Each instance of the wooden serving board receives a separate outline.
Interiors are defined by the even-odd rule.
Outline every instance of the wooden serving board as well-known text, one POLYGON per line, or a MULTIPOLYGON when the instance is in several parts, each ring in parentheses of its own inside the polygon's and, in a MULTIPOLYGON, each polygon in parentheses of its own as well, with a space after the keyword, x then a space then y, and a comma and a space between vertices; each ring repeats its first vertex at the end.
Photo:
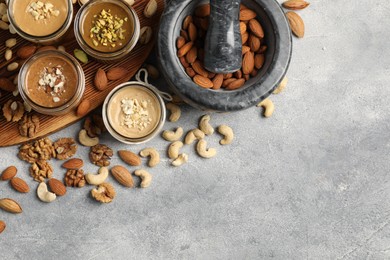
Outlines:
MULTIPOLYGON (((112 64, 103 64, 90 59, 88 63, 82 65, 85 74, 86 82, 85 81, 86 88, 82 99, 89 99, 91 102, 90 112, 102 104, 108 93, 117 85, 124 82, 129 81, 142 65, 152 50, 155 42, 161 14, 162 14, 165 4, 165 0, 157 0, 158 4, 158 11, 153 17, 147 18, 143 15, 143 11, 148 0, 137 0, 133 6, 139 17, 141 27, 150 25, 153 29, 153 35, 154 39, 147 45, 143 45, 137 44, 128 56, 119 61, 112 64), (103 68, 106 72, 109 68, 119 66, 128 68, 128 75, 122 79, 115 81, 110 81, 108 88, 103 91, 98 91, 93 85, 94 76, 98 68, 103 68)), ((39 130, 34 138, 27 138, 20 136, 17 122, 6 122, 1 109, 0 111, 0 147, 15 145, 38 139, 62 129, 81 119, 81 117, 77 117, 74 110, 65 115, 59 116, 49 116, 40 114, 33 111, 29 113, 34 113, 39 116, 40 124, 39 130)), ((12 80, 17 74, 17 72, 11 73, 6 70, 7 65, 15 61, 22 63, 23 61, 17 60, 16 52, 20 46, 31 44, 17 35, 13 35, 6 31, 0 30, 0 77, 6 77, 12 80), (5 49, 5 41, 10 38, 17 38, 17 45, 12 48, 14 54, 12 59, 7 62, 4 57, 5 49)), ((73 28, 69 37, 60 44, 64 46, 67 52, 73 55, 73 50, 76 48, 81 49, 74 37, 73 28)), ((12 93, 8 93, 1 90, 0 107, 10 99, 15 100, 21 100, 20 96, 14 97, 12 93)), ((74 4, 75 14, 78 9, 78 4, 74 4)))

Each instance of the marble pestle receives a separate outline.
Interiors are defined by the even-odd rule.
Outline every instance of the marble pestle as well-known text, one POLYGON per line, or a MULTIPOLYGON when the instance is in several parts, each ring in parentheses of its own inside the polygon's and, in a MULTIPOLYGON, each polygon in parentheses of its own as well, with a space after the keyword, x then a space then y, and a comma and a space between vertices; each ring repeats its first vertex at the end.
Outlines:
POLYGON ((205 42, 205 53, 204 64, 206 69, 215 73, 231 73, 240 69, 242 64, 242 43, 239 22, 240 0, 210 0, 211 9, 209 26, 205 42))

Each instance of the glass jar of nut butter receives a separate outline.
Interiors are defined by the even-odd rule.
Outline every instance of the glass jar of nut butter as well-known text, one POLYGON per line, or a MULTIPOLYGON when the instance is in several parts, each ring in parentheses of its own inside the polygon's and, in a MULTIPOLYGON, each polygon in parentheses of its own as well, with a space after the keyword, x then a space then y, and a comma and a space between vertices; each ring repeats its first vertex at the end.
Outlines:
POLYGON ((54 50, 48 50, 39 52, 29 58, 22 66, 18 76, 18 89, 21 96, 26 103, 34 110, 42 114, 51 115, 61 115, 69 112, 76 107, 80 102, 85 89, 85 77, 81 66, 74 57, 65 52, 54 50))
POLYGON ((65 36, 72 22, 73 14, 73 9, 72 0, 9 0, 8 9, 9 22, 20 36, 25 39, 32 42, 47 45, 51 45, 60 42, 65 36))
POLYGON ((140 30, 140 25, 138 17, 134 10, 129 4, 122 0, 91 0, 82 6, 75 17, 74 26, 74 30, 76 39, 81 48, 90 56, 99 61, 108 63, 120 59, 129 53, 134 47, 138 41, 140 30))

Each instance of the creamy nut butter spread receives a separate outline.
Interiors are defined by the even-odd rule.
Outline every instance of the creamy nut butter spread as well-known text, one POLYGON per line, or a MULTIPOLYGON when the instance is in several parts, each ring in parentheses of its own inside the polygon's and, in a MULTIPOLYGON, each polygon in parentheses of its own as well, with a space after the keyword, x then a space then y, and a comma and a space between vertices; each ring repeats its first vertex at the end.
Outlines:
POLYGON ((118 90, 111 98, 107 107, 107 114, 108 120, 113 129, 120 135, 130 138, 139 138, 144 137, 152 133, 159 123, 162 111, 161 110, 160 104, 156 96, 147 88, 140 86, 136 86, 128 86, 118 90))
POLYGON ((68 102, 75 94, 77 87, 77 82, 78 82, 76 70, 72 64, 63 57, 54 55, 45 55, 34 61, 30 66, 26 74, 25 84, 28 97, 35 103, 43 107, 58 107, 68 102))
POLYGON ((68 13, 68 4, 66 0, 41 0, 37 1, 33 0, 20 0, 14 1, 13 10, 13 15, 16 23, 19 28, 26 33, 33 36, 46 36, 54 33, 60 29, 66 21, 68 13))

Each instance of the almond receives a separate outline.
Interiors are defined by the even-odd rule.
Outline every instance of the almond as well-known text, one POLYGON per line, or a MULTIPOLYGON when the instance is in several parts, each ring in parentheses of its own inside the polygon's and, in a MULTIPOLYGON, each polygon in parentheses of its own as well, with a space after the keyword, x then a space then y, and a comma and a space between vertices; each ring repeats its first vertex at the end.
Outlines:
POLYGON ((196 75, 197 75, 195 71, 194 72, 193 68, 189 67, 185 69, 188 76, 192 78, 196 75))
POLYGON ((257 36, 251 34, 248 41, 250 49, 253 52, 255 52, 259 50, 261 44, 260 39, 261 38, 255 37, 257 36))
POLYGON ((212 81, 213 85, 212 89, 216 90, 221 88, 223 81, 223 74, 217 74, 213 79, 212 81))
POLYGON ((253 71, 254 67, 254 56, 253 52, 248 51, 245 55, 244 55, 242 63, 242 70, 243 74, 249 74, 253 71))
POLYGON ((245 79, 243 78, 239 79, 237 79, 233 81, 226 86, 226 89, 231 90, 237 89, 241 87, 245 84, 245 79))
POLYGON ((250 74, 251 77, 256 77, 258 73, 258 71, 255 67, 250 74))
POLYGON ((0 221, 0 234, 5 230, 6 226, 5 222, 1 220, 0 221))
POLYGON ((189 25, 189 24, 193 22, 193 17, 191 15, 187 15, 189 16, 185 16, 187 17, 184 19, 182 28, 185 30, 187 30, 189 25))
POLYGON ((189 62, 188 64, 185 57, 180 57, 179 59, 184 68, 188 68, 190 66, 189 62))
POLYGON ((13 92, 16 88, 16 86, 14 85, 12 81, 7 78, 0 78, 0 89, 5 91, 8 92, 13 92))
POLYGON ((231 73, 227 73, 229 74, 224 74, 223 80, 224 78, 224 80, 227 79, 234 77, 233 76, 233 74, 231 73))
POLYGON ((242 41, 242 45, 245 45, 248 40, 249 36, 248 32, 246 32, 242 34, 241 37, 242 41))
POLYGON ((67 191, 65 185, 60 181, 54 178, 51 178, 48 182, 48 184, 50 188, 50 190, 58 196, 62 196, 66 194, 67 191))
POLYGON ((204 77, 208 78, 209 73, 204 68, 204 67, 201 62, 197 60, 198 61, 195 61, 192 65, 193 68, 196 73, 204 77))
POLYGON ((122 67, 113 67, 115 68, 110 68, 107 72, 107 79, 110 80, 116 80, 120 79, 124 77, 128 74, 128 70, 122 67))
POLYGON ((80 169, 83 165, 83 160, 78 158, 73 158, 67 161, 62 164, 62 167, 68 169, 80 169))
POLYGON ((193 42, 188 42, 179 49, 177 54, 179 58, 185 56, 191 49, 193 45, 193 42))
POLYGON ((242 78, 243 74, 241 70, 239 70, 234 73, 234 77, 238 79, 242 78))
POLYGON ((249 48, 251 47, 246 46, 242 46, 242 55, 243 55, 252 49, 249 48))
POLYGON ((242 34, 246 32, 247 30, 247 26, 244 22, 240 22, 240 33, 242 34))
POLYGON ((197 38, 197 29, 193 23, 190 23, 188 29, 188 33, 190 40, 190 41, 195 42, 197 38))
POLYGON ((213 86, 213 82, 208 78, 200 75, 196 75, 193 79, 196 84, 203 88, 212 88, 213 86))
POLYGON ((28 185, 23 179, 16 177, 15 177, 10 180, 11 185, 15 190, 20 192, 23 193, 27 193, 31 190, 30 189, 28 185))
POLYGON ((84 99, 78 106, 77 109, 76 114, 78 117, 82 117, 86 115, 88 113, 91 106, 90 101, 88 99, 84 99))
POLYGON ((282 5, 284 8, 292 10, 300 10, 305 8, 311 4, 307 2, 302 0, 287 0, 289 1, 285 1, 282 5))
POLYGON ((189 36, 187 32, 188 31, 186 31, 182 29, 180 32, 180 36, 184 38, 186 42, 189 41, 189 36))
POLYGON ((247 9, 244 9, 240 10, 240 18, 239 16, 240 21, 248 21, 255 18, 257 16, 256 12, 252 11, 254 10, 247 9))
POLYGON ((194 63, 197 57, 197 52, 198 54, 197 47, 195 46, 193 46, 190 51, 186 54, 186 61, 190 64, 194 63))
POLYGON ((179 49, 185 45, 186 41, 184 37, 180 36, 177 38, 177 40, 176 45, 178 49, 179 49))
POLYGON ((303 38, 304 36, 305 28, 304 23, 302 19, 297 13, 290 11, 286 13, 286 16, 289 22, 291 30, 292 30, 293 34, 297 36, 299 38, 303 38))
POLYGON ((256 54, 255 56, 254 65, 255 63, 255 68, 258 69, 262 68, 263 65, 265 60, 264 54, 256 54))
POLYGON ((265 45, 261 45, 261 46, 257 53, 264 54, 266 52, 267 48, 267 46, 265 45))
POLYGON ((205 17, 210 15, 210 5, 208 4, 204 4, 199 6, 195 9, 195 15, 199 17, 205 17))
POLYGON ((17 53, 16 53, 19 58, 22 59, 26 59, 30 57, 36 52, 37 48, 36 46, 32 45, 28 45, 26 46, 22 46, 22 47, 18 49, 17 53))
POLYGON ((124 150, 119 150, 118 152, 119 156, 122 160, 130 165, 134 166, 138 166, 141 165, 141 158, 136 154, 130 151, 124 150))
POLYGON ((126 187, 134 187, 134 182, 130 172, 124 167, 118 165, 111 168, 111 173, 116 180, 121 184, 126 187))
POLYGON ((8 212, 16 214, 21 213, 23 211, 20 205, 15 201, 11 199, 7 198, 2 198, 4 199, 0 199, 0 208, 8 212))
POLYGON ((255 19, 251 19, 248 24, 251 31, 254 35, 260 38, 264 38, 264 32, 262 27, 260 23, 255 19))
POLYGON ((96 72, 94 80, 94 85, 97 89, 101 91, 107 88, 108 84, 108 81, 107 76, 104 70, 100 68, 96 72))
POLYGON ((228 86, 228 85, 236 80, 236 78, 228 78, 230 79, 225 79, 222 84, 222 85, 224 88, 228 86))
POLYGON ((4 181, 12 179, 17 173, 17 168, 14 166, 10 166, 8 167, 2 172, 1 179, 2 180, 4 181))

